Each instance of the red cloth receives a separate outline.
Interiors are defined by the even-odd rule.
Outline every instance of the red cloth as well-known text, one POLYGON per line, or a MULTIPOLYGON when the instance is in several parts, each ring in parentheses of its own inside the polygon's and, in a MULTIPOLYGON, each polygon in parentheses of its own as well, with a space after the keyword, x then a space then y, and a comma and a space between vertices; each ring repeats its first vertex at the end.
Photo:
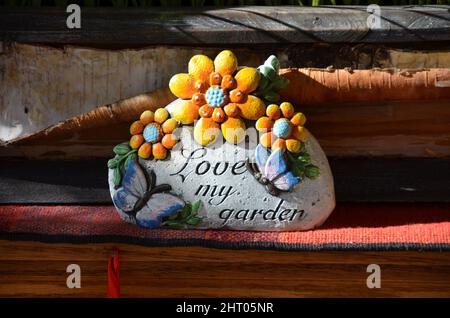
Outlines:
POLYGON ((450 247, 450 204, 417 204, 413 203, 403 204, 344 204, 340 203, 324 225, 315 230, 303 232, 265 232, 206 230, 181 230, 161 229, 151 230, 127 223, 121 220, 113 206, 36 206, 8 205, 0 206, 0 238, 18 239, 20 235, 31 235, 31 239, 46 237, 57 237, 51 241, 80 241, 84 242, 115 241, 156 245, 166 245, 169 241, 174 245, 202 245, 224 247, 267 247, 303 249, 328 249, 334 246, 363 249, 378 244, 391 244, 394 248, 401 245, 405 248, 410 248, 406 243, 413 248, 421 249, 431 244, 446 248, 450 247), (214 241, 218 244, 208 244, 214 241))

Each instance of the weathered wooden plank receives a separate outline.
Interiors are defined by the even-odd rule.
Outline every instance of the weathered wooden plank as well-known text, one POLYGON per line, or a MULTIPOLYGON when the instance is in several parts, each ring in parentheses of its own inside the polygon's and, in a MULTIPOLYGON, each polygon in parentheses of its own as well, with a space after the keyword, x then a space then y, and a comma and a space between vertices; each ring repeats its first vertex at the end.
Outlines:
POLYGON ((435 102, 421 101, 391 102, 384 102, 370 105, 365 103, 354 103, 338 105, 331 103, 321 106, 311 106, 299 107, 306 115, 308 119, 306 126, 318 139, 328 156, 387 156, 410 157, 450 157, 450 136, 448 127, 450 127, 450 100, 444 100, 435 102))
POLYGON ((152 248, 122 244, 49 244, 34 242, 0 241, 0 249, 2 256, 0 263, 0 296, 15 297, 57 296, 70 297, 105 297, 107 284, 107 260, 116 247, 120 249, 121 274, 121 292, 123 297, 327 297, 364 297, 411 296, 446 297, 450 295, 449 281, 450 277, 450 253, 389 252, 385 253, 369 252, 290 252, 258 250, 226 250, 196 247, 152 248), (65 286, 67 275, 64 268, 73 263, 79 264, 82 272, 81 289, 69 289, 65 286), (367 265, 380 264, 382 271, 382 289, 368 289, 366 285, 367 265))
MULTIPOLYGON (((450 202, 450 182, 450 160, 442 159, 414 159, 330 158, 330 164, 334 175, 337 201, 342 202, 450 202)), ((111 200, 107 182, 106 159, 89 161, 26 161, 2 160, 0 174, 0 204, 76 204, 91 203, 110 204, 111 200)))
MULTIPOLYGON (((213 57, 222 49, 216 48, 176 47, 147 47, 136 49, 99 49, 69 46, 55 48, 50 46, 4 43, 0 50, 0 141, 8 141, 28 135, 67 119, 89 111, 99 106, 167 86, 170 78, 173 74, 186 71, 189 58, 195 54, 202 53, 213 57)), ((318 44, 300 44, 287 46, 277 45, 247 48, 233 48, 238 57, 241 65, 257 66, 270 54, 276 54, 284 67, 305 67, 326 68, 331 65, 337 68, 367 69, 372 67, 413 69, 422 68, 450 68, 450 45, 437 51, 427 49, 425 45, 413 51, 408 51, 371 44, 362 45, 318 44)))
MULTIPOLYGON (((367 103, 352 103, 336 104, 331 102, 320 105, 298 105, 298 110, 304 112, 308 118, 307 127, 317 138, 328 156, 387 156, 410 157, 450 157, 450 137, 448 130, 450 123, 450 100, 416 101, 367 103)), ((71 159, 104 158, 110 156, 112 147, 129 139, 129 125, 144 110, 150 107, 162 107, 174 98, 166 89, 156 93, 141 95, 129 100, 116 103, 109 107, 99 107, 95 111, 13 142, 6 147, 0 147, 0 157, 23 157, 41 159, 71 159)))
POLYGON ((0 15, 0 40, 35 43, 126 44, 187 44, 192 45, 219 44, 236 45, 234 44, 273 43, 358 42, 370 43, 377 42, 391 43, 398 42, 448 41, 450 33, 450 14, 447 6, 413 7, 381 7, 381 22, 379 27, 369 29, 367 21, 370 14, 365 6, 313 7, 287 7, 251 7, 222 9, 212 8, 159 8, 132 10, 117 10, 105 8, 82 8, 82 29, 67 29, 66 24, 67 14, 63 8, 27 9, 2 8, 0 15))
MULTIPOLYGON (((45 46, 20 44, 4 45, 0 61, 0 141, 6 141, 33 133, 67 119, 92 110, 99 106, 112 103, 118 100, 127 98, 168 86, 169 79, 173 74, 186 71, 188 61, 192 55, 202 53, 214 56, 219 50, 179 47, 175 48, 161 47, 145 48, 137 50, 128 49, 120 50, 103 50, 75 47, 56 48, 45 46)), ((264 57, 248 50, 239 50, 240 64, 259 65, 264 57)))
POLYGON ((281 69, 279 74, 290 81, 289 85, 280 91, 281 99, 289 101, 296 105, 309 105, 353 103, 381 103, 385 101, 411 101, 434 100, 450 100, 450 69, 439 69, 377 69, 365 70, 337 69, 331 68, 325 69, 295 68, 281 69))

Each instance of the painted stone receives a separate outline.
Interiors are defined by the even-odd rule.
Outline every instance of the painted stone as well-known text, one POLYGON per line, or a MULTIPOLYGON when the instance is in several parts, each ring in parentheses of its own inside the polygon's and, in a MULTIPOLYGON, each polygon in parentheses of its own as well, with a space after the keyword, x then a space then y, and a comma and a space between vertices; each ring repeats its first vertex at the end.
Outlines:
MULTIPOLYGON (((268 191, 268 185, 261 181, 261 174, 271 182, 275 188, 282 187, 283 182, 278 182, 278 175, 292 173, 283 167, 281 150, 274 151, 270 154, 258 144, 256 137, 249 130, 247 141, 237 145, 225 142, 206 147, 197 144, 194 140, 191 126, 184 126, 175 131, 179 138, 179 142, 171 151, 167 160, 151 160, 137 159, 135 168, 128 168, 120 187, 116 188, 114 184, 114 171, 110 168, 109 175, 110 189, 114 204, 125 221, 152 228, 162 225, 175 223, 171 220, 171 207, 195 209, 197 216, 186 221, 183 228, 202 228, 269 231, 309 230, 319 226, 325 221, 335 207, 335 198, 332 174, 325 155, 315 138, 309 133, 305 146, 313 164, 320 170, 320 174, 314 179, 305 178, 298 183, 290 175, 282 176, 289 184, 290 191, 268 191), (141 209, 130 216, 127 210, 148 191, 148 182, 142 174, 154 176, 150 183, 163 186, 160 192, 153 194, 141 209), (135 198, 123 200, 127 204, 121 203, 117 198, 132 191, 135 198), (143 174, 137 172, 141 166, 143 174)), ((131 162, 128 167, 134 167, 131 162)))
POLYGON ((333 180, 326 157, 314 137, 309 135, 305 127, 306 117, 287 101, 277 104, 280 98, 279 91, 289 83, 278 75, 280 65, 277 57, 271 56, 258 68, 245 67, 238 70, 237 58, 231 51, 225 50, 217 55, 214 61, 204 55, 195 55, 189 62, 188 73, 175 74, 169 82, 170 91, 180 99, 153 112, 147 109, 130 127, 131 140, 114 147, 115 156, 108 161, 109 180, 113 202, 123 219, 146 228, 168 227, 185 229, 196 228, 272 231, 307 230, 321 225, 333 210, 335 204, 333 180))

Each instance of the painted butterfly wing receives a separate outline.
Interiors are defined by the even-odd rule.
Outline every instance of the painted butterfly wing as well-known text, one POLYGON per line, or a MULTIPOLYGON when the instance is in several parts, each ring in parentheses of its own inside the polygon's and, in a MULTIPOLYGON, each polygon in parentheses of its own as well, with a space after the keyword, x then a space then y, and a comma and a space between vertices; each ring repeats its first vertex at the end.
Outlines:
POLYGON ((147 191, 148 187, 147 180, 143 171, 137 160, 130 160, 127 167, 126 172, 122 180, 122 187, 127 190, 132 194, 136 196, 140 197, 147 191))
POLYGON ((131 160, 129 163, 124 176, 122 180, 121 188, 116 191, 113 197, 113 201, 117 208, 125 212, 129 212, 132 211, 137 201, 142 198, 144 194, 147 190, 147 181, 144 173, 139 165, 136 160, 131 160))
POLYGON ((284 191, 288 191, 294 186, 300 182, 298 178, 293 175, 292 172, 289 171, 285 173, 281 175, 280 175, 272 181, 273 185, 278 189, 284 191))
POLYGON ((129 192, 122 188, 120 188, 120 189, 116 191, 113 197, 113 202, 118 209, 124 212, 131 212, 139 198, 129 193, 129 192))
POLYGON ((272 181, 277 177, 287 171, 287 165, 285 161, 283 156, 283 152, 280 150, 276 150, 272 152, 268 158, 264 168, 264 174, 266 178, 270 181, 272 181))
POLYGON ((260 144, 259 143, 255 149, 255 160, 260 172, 263 173, 264 173, 265 170, 265 166, 270 154, 270 152, 264 147, 260 144))
POLYGON ((144 227, 152 229, 161 226, 162 218, 167 217, 184 207, 185 202, 179 198, 173 195, 166 193, 154 193, 148 201, 146 205, 136 214, 136 219, 138 224, 144 227))

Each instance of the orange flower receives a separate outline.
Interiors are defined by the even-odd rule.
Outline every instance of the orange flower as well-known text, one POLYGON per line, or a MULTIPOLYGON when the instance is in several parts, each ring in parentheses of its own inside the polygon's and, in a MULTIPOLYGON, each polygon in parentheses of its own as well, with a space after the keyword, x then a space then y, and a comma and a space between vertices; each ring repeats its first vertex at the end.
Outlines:
POLYGON ((165 108, 160 108, 153 112, 149 110, 145 111, 141 114, 140 119, 132 123, 130 127, 130 132, 132 136, 129 143, 132 149, 138 149, 138 156, 144 159, 149 159, 153 154, 153 158, 161 160, 166 158, 169 150, 175 146, 178 140, 173 133, 178 126, 178 122, 174 118, 170 118, 169 114, 165 108))
POLYGON ((306 118, 302 112, 296 112, 292 104, 284 101, 280 106, 273 104, 269 105, 266 110, 266 116, 259 118, 255 125, 256 129, 261 133, 260 144, 267 148, 286 150, 292 153, 299 153, 302 148, 301 142, 306 141, 307 135, 307 131, 304 127, 306 120, 306 118))

